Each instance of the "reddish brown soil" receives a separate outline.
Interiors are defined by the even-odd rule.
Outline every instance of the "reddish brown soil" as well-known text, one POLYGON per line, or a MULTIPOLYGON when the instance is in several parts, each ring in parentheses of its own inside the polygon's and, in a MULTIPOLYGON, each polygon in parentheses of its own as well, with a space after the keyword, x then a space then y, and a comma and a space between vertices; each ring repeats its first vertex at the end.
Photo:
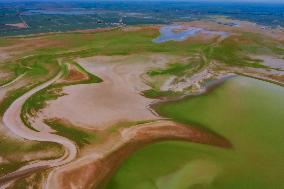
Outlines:
POLYGON ((66 79, 66 80, 71 81, 78 81, 87 80, 88 78, 89 77, 85 74, 77 70, 73 69, 72 68, 69 72, 69 74, 66 79))
POLYGON ((271 75, 268 77, 272 79, 280 82, 284 85, 284 75, 271 75))

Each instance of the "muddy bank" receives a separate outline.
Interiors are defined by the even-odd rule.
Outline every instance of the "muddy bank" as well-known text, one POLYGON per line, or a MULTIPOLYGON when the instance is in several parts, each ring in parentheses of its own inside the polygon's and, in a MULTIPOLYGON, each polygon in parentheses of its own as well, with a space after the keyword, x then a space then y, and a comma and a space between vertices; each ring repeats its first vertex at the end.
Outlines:
POLYGON ((49 180, 50 186, 48 187, 66 189, 71 189, 75 186, 79 186, 82 188, 101 188, 116 171, 121 164, 133 153, 137 150, 148 144, 166 140, 180 140, 198 143, 205 144, 228 149, 232 147, 230 141, 218 136, 193 127, 183 125, 168 121, 160 121, 158 122, 150 123, 122 130, 120 138, 120 145, 113 145, 113 148, 105 154, 96 154, 92 160, 85 160, 83 159, 73 163, 69 168, 63 169, 53 175, 53 179, 49 180))

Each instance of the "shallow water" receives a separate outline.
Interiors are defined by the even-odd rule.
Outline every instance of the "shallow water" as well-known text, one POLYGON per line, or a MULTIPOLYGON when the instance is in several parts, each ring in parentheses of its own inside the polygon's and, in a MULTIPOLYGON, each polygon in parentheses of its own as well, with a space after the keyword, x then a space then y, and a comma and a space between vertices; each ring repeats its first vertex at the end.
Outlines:
POLYGON ((160 32, 160 36, 154 39, 153 42, 157 43, 161 43, 169 41, 183 41, 190 37, 193 37, 197 35, 197 34, 216 35, 220 36, 221 37, 226 37, 228 33, 224 32, 212 31, 206 30, 201 28, 193 27, 178 25, 167 25, 169 26, 165 26, 161 27, 160 32), (176 30, 181 30, 179 31, 174 31, 176 30))
POLYGON ((208 128, 230 140, 234 146, 232 150, 227 150, 213 147, 185 142, 179 142, 169 141, 150 145, 134 153, 120 168, 116 174, 111 180, 107 189, 130 189, 134 188, 139 189, 178 189, 183 188, 194 189, 198 188, 209 189, 283 189, 284 185, 283 181, 284 177, 283 166, 284 168, 284 140, 283 136, 284 130, 283 124, 284 120, 283 114, 284 110, 284 88, 280 86, 266 82, 244 77, 235 77, 228 80, 223 84, 206 94, 194 97, 187 98, 176 102, 169 102, 158 106, 158 112, 165 117, 171 118, 183 123, 191 123, 208 128))

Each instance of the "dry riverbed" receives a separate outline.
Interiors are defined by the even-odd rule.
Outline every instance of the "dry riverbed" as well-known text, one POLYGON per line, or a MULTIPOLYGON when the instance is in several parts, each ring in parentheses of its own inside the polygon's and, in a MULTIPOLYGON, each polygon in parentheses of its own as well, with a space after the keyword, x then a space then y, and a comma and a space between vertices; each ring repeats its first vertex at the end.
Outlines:
MULTIPOLYGON (((0 178, 0 182, 13 180, 44 169, 49 169, 42 172, 46 177, 40 181, 45 188, 64 189, 100 187, 108 180, 123 161, 138 149, 148 144, 163 140, 181 140, 215 146, 228 149, 233 148, 229 140, 211 132, 188 125, 179 124, 161 117, 151 108, 152 103, 161 102, 161 98, 146 98, 143 92, 150 89, 161 90, 158 92, 176 92, 182 94, 173 97, 173 99, 188 95, 204 93, 208 87, 207 83, 226 80, 225 78, 236 74, 249 76, 283 85, 284 81, 283 66, 284 61, 279 57, 275 57, 268 55, 259 56, 255 55, 253 58, 261 60, 262 65, 268 66, 267 68, 259 67, 250 67, 227 64, 206 57, 204 52, 197 51, 187 56, 182 53, 178 55, 174 53, 134 53, 130 55, 99 55, 86 58, 75 58, 68 63, 59 58, 60 63, 64 62, 66 67, 53 78, 32 89, 14 101, 8 108, 3 116, 3 127, 0 132, 23 140, 47 141, 61 144, 66 152, 58 159, 31 162, 12 173, 0 178), (45 106, 33 114, 27 116, 33 128, 40 132, 32 130, 26 126, 21 117, 22 106, 31 96, 53 84, 62 87, 62 94, 56 98, 45 102, 45 106), (66 123, 66 128, 74 134, 74 130, 87 135, 91 133, 96 137, 83 148, 69 138, 59 134, 59 131, 48 126, 45 120, 57 120, 66 123), (99 83, 83 83, 89 79, 89 73, 99 77, 103 81, 99 83), (187 70, 183 73, 163 73, 178 65, 187 70), (158 75, 152 76, 148 73, 153 70, 158 72, 158 75), (196 68, 190 64, 198 61, 196 68), (67 76, 63 76, 65 71, 69 72, 67 76)), ((273 36, 271 31, 264 32, 260 27, 253 31, 254 26, 246 22, 241 22, 235 27, 223 26, 221 32, 218 23, 194 21, 190 23, 183 23, 185 28, 199 27, 205 30, 227 33, 222 38, 215 34, 206 37, 204 33, 184 39, 180 44, 199 42, 206 43, 218 37, 212 46, 217 46, 224 40, 235 35, 240 31, 253 32, 273 36)), ((34 40, 22 39, 22 43, 12 45, 8 47, 0 47, 0 59, 7 59, 23 53, 25 48, 35 49, 45 46, 61 46, 55 41, 48 40, 43 36, 36 36, 34 40)), ((0 88, 0 99, 4 98, 9 91, 24 86, 28 81, 24 73, 0 88)), ((52 154, 49 150, 44 155, 40 152, 32 153, 21 158, 26 161, 32 161, 38 158, 44 158, 52 154)), ((141 27, 131 27, 121 29, 125 32, 142 31, 141 27)), ((6 158, 0 157, 0 163, 7 162, 6 158)), ((151 29, 158 30, 158 25, 144 29, 151 29)), ((281 31, 276 31, 275 36, 282 35, 281 31)), ((91 35, 92 30, 81 33, 91 35)), ((1 75, 1 78, 5 78, 9 75, 1 75)), ((163 100, 169 100, 167 95, 163 100)), ((178 28, 175 32, 180 32, 178 28)), ((76 49, 72 53, 76 54, 76 49)))

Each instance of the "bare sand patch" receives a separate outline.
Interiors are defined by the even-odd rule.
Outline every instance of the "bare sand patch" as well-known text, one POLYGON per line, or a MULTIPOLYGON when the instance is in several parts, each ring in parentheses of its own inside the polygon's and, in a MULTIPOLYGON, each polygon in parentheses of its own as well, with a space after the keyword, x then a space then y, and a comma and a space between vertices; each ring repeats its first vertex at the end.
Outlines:
POLYGON ((259 55, 257 56, 253 56, 253 58, 259 59, 263 61, 263 64, 274 69, 280 69, 284 71, 284 60, 283 58, 273 57, 275 56, 263 55, 259 55))
POLYGON ((14 28, 23 29, 28 28, 28 24, 27 26, 26 22, 19 22, 21 23, 11 24, 4 24, 7 26, 16 27, 14 28))
POLYGON ((3 61, 9 58, 10 56, 8 52, 4 51, 1 51, 0 49, 0 60, 3 61))
POLYGON ((102 83, 87 85, 78 85, 65 87, 63 93, 69 94, 51 102, 43 111, 44 118, 56 118, 64 120, 68 120, 71 124, 93 129, 103 129, 116 123, 122 121, 130 121, 151 120, 159 118, 147 107, 154 101, 152 99, 148 99, 139 94, 144 90, 149 89, 143 80, 141 76, 148 69, 159 66, 160 67, 178 58, 185 58, 166 55, 130 55, 128 56, 99 56, 81 59, 77 59, 78 63, 88 71, 100 77, 103 81, 102 83))
POLYGON ((0 72, 0 76, 1 80, 9 77, 11 74, 6 72, 0 72))

